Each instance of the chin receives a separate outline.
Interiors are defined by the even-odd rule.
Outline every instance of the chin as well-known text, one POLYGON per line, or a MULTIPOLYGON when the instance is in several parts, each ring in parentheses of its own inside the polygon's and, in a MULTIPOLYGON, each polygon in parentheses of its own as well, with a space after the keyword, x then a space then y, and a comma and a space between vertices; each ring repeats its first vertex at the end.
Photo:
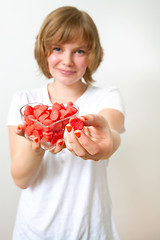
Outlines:
POLYGON ((77 80, 71 80, 63 79, 61 82, 60 80, 61 84, 62 84, 66 86, 70 86, 74 85, 79 82, 81 82, 81 79, 77 80))

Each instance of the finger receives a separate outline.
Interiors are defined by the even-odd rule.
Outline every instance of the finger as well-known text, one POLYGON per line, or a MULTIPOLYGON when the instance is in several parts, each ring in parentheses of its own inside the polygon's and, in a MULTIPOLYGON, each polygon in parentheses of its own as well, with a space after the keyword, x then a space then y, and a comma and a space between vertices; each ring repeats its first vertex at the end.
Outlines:
POLYGON ((80 144, 87 153, 91 155, 96 155, 99 151, 99 145, 98 143, 94 141, 82 131, 78 130, 77 129, 74 133, 75 136, 80 144))
MULTIPOLYGON (((93 159, 91 160, 98 161, 100 156, 95 154, 99 151, 98 150, 97 148, 97 152, 96 151, 92 152, 91 150, 90 154, 84 147, 84 146, 81 145, 79 141, 74 138, 72 138, 71 142, 68 141, 66 145, 68 149, 69 150, 75 155, 82 158, 84 160, 93 159)), ((77 139, 81 138, 81 131, 76 131, 70 134, 77 136, 76 137, 77 139)))
POLYGON ((41 146, 40 139, 37 137, 33 139, 32 144, 32 149, 35 151, 37 151, 41 149, 41 146))
POLYGON ((65 143, 67 148, 70 150, 69 141, 68 142, 69 132, 70 134, 73 130, 71 126, 69 125, 71 124, 67 124, 65 127, 64 136, 63 135, 65 143))
POLYGON ((50 151, 52 154, 55 154, 61 151, 65 146, 63 139, 59 139, 56 143, 56 145, 54 149, 50 151))
POLYGON ((107 126, 107 122, 103 116, 98 114, 89 114, 87 115, 79 117, 82 118, 85 126, 93 126, 99 128, 103 128, 107 126))
POLYGON ((16 129, 15 132, 17 135, 23 136, 24 134, 25 128, 25 124, 19 124, 16 129))
POLYGON ((67 131, 66 129, 64 133, 64 138, 65 144, 67 149, 73 153, 74 153, 74 152, 71 145, 71 138, 70 140, 71 136, 70 138, 71 132, 73 132, 72 127, 68 124, 66 127, 67 131))
POLYGON ((63 139, 59 139, 56 143, 56 150, 55 148, 56 152, 56 153, 61 151, 64 147, 64 143, 63 139))
POLYGON ((71 129, 69 123, 66 128, 67 129, 65 135, 65 141, 67 149, 73 153, 74 154, 80 157, 84 157, 87 153, 85 149, 81 145, 77 139, 77 138, 74 133, 73 129, 71 129))

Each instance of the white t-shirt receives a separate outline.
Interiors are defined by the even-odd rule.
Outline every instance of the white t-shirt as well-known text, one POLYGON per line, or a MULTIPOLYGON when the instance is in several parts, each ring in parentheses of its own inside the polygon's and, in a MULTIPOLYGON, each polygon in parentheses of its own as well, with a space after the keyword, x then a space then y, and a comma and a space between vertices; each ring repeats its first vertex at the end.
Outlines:
MULTIPOLYGON (((13 240, 85 240, 119 240, 113 222, 110 204, 110 198, 107 183, 107 168, 108 160, 101 160, 97 162, 90 160, 85 160, 75 156, 65 148, 60 153, 53 154, 48 151, 45 152, 42 167, 36 181, 33 185, 22 191, 13 236, 13 240)), ((97 113, 101 110, 107 108, 112 108, 124 113, 124 109, 119 90, 115 87, 105 89, 89 86, 85 92, 75 103, 79 108, 79 114, 84 115, 90 113, 97 113)), ((9 111, 7 122, 8 125, 18 125, 21 121, 19 110, 24 104, 36 102, 51 105, 48 93, 47 84, 42 87, 34 90, 26 91, 19 91, 14 94, 9 111)))

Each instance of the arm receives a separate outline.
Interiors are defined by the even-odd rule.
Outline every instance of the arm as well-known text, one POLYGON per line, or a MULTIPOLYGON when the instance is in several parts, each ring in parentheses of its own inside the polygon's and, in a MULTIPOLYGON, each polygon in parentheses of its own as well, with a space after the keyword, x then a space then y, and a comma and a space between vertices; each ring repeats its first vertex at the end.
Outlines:
MULTIPOLYGON (((20 125, 19 124, 20 128, 19 130, 16 126, 10 126, 8 127, 9 133, 10 146, 11 160, 11 173, 14 180, 17 186, 23 189, 27 188, 29 186, 33 183, 37 176, 41 167, 42 161, 44 154, 45 151, 40 147, 40 143, 38 139, 36 138, 33 142, 28 140, 23 136, 24 134, 24 126, 20 125)), ((58 145, 58 142, 56 148, 51 152, 54 153, 59 152, 62 148, 63 146, 58 145)))
POLYGON ((84 159, 91 159, 96 161, 102 159, 106 159, 110 157, 118 148, 120 144, 121 139, 120 138, 120 133, 124 123, 124 118, 123 114, 116 110, 112 109, 106 109, 97 114, 91 114, 85 115, 86 120, 84 120, 85 128, 81 131, 78 130, 74 132, 73 129, 71 132, 67 132, 67 128, 65 131, 65 142, 68 149, 76 155, 81 157, 84 159))
POLYGON ((23 129, 19 130, 18 130, 16 126, 10 126, 8 127, 9 135, 10 146, 11 160, 11 173, 14 180, 17 186, 23 189, 27 188, 28 186, 32 184, 36 177, 40 168, 44 153, 44 152, 39 146, 39 142, 37 142, 33 141, 33 143, 23 137, 23 129))

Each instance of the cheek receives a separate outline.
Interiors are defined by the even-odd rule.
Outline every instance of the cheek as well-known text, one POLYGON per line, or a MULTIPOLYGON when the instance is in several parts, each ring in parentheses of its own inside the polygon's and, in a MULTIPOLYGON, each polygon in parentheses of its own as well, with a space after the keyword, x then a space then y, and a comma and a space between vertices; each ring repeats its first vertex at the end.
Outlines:
POLYGON ((82 67, 83 71, 83 75, 84 75, 88 66, 88 61, 87 60, 83 63, 82 67))
POLYGON ((83 60, 79 61, 79 67, 80 67, 85 70, 87 68, 88 64, 88 59, 87 58, 85 59, 81 59, 83 60))
POLYGON ((57 55, 56 57, 54 54, 52 54, 48 57, 47 62, 48 60, 48 65, 50 66, 54 66, 58 61, 57 55))

